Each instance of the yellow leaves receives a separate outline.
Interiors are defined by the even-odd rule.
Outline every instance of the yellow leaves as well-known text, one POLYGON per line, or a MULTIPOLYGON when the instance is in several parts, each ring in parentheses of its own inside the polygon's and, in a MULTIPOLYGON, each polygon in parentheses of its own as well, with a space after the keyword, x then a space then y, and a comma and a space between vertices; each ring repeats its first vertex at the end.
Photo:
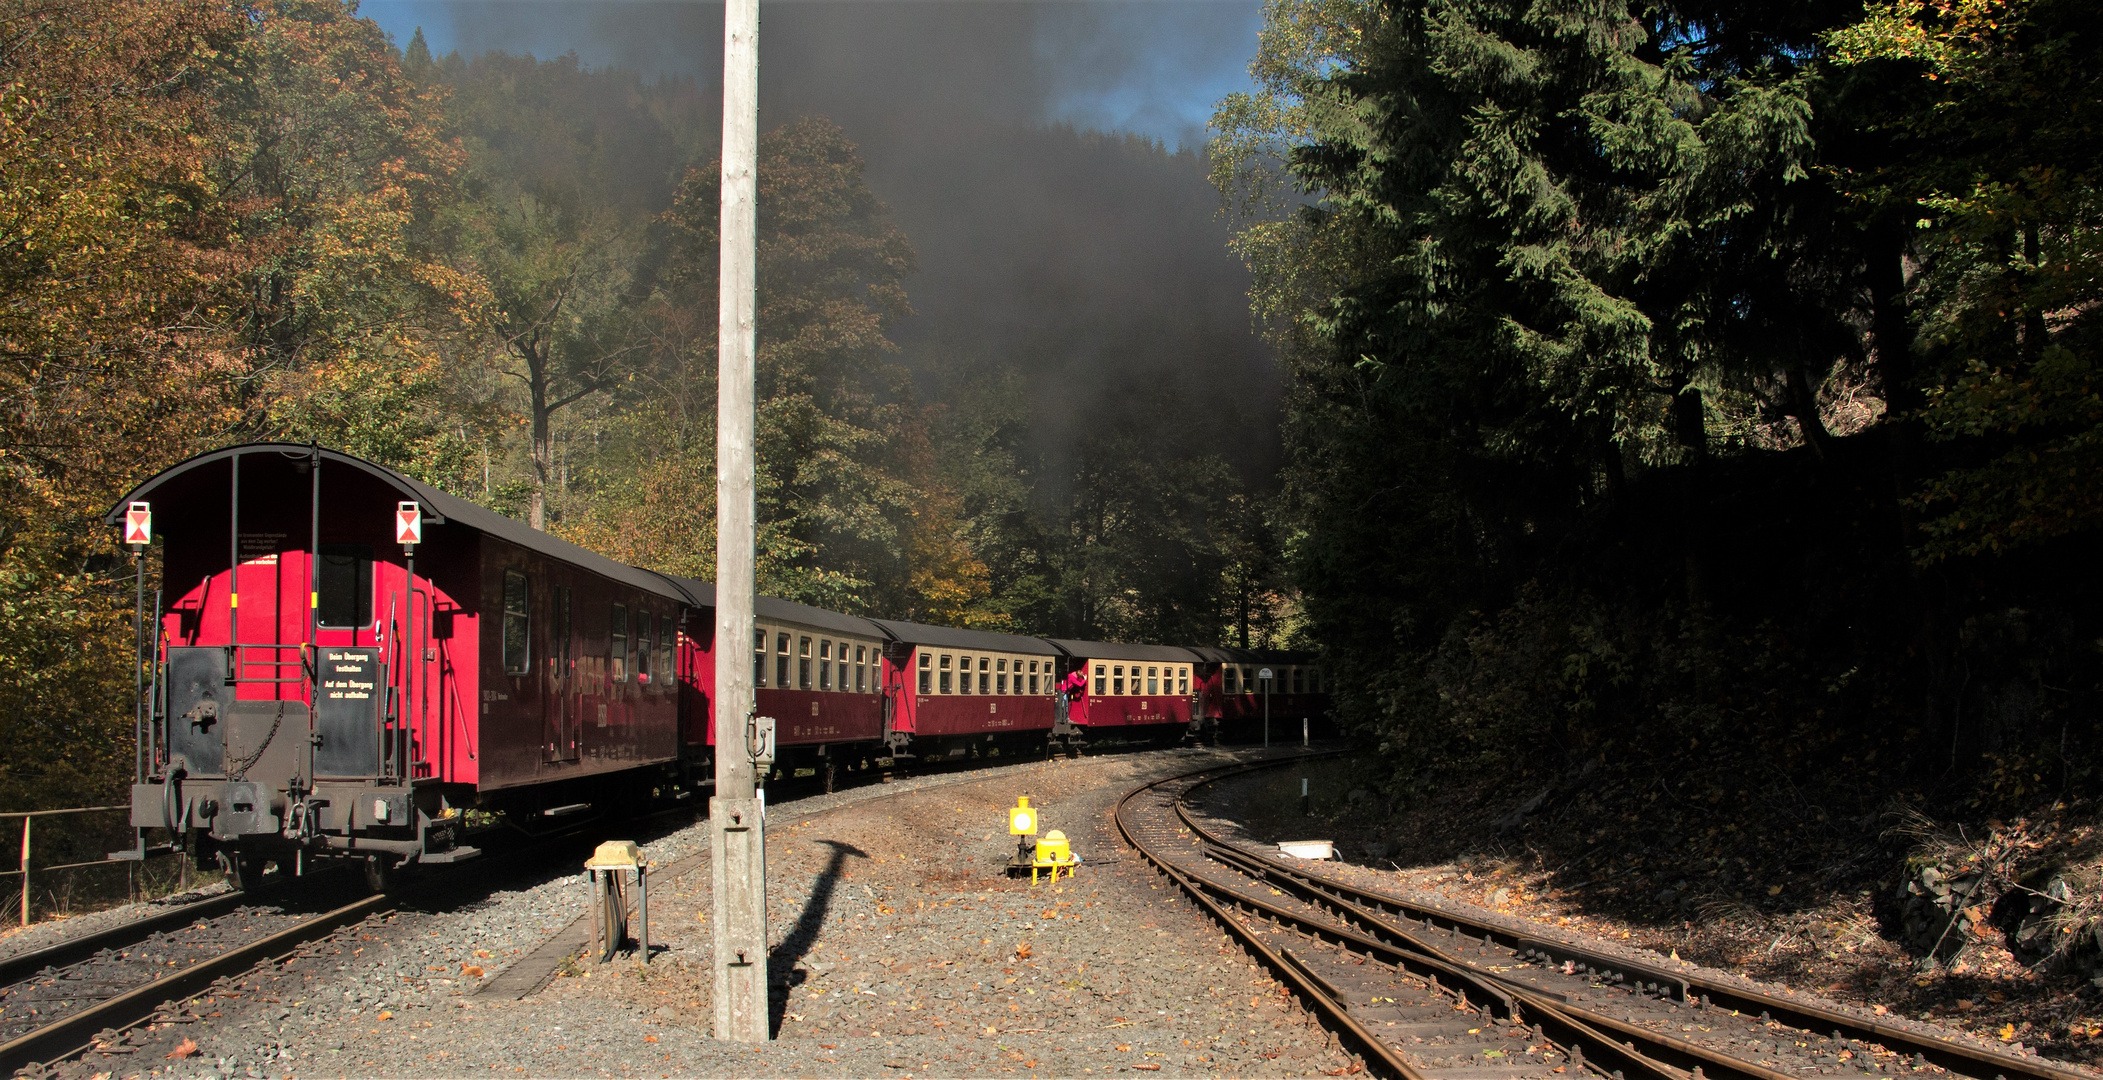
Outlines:
POLYGON ((2014 1023, 2007 1023, 2002 1027, 1998 1033, 1998 1037, 2003 1041, 2013 1041, 2016 1037, 2016 1029, 2014 1023))

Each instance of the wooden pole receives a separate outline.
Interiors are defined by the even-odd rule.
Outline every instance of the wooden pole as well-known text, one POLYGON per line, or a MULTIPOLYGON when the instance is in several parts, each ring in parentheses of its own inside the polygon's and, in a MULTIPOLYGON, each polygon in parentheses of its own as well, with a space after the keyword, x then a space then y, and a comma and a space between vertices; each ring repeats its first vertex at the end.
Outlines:
POLYGON ((758 0, 727 0, 725 13, 719 268, 717 545, 714 734, 715 791, 711 801, 714 1035, 721 1039, 757 1043, 770 1039, 764 839, 746 728, 756 708, 752 666, 742 646, 752 633, 755 598, 755 556, 756 173, 758 146, 758 0))

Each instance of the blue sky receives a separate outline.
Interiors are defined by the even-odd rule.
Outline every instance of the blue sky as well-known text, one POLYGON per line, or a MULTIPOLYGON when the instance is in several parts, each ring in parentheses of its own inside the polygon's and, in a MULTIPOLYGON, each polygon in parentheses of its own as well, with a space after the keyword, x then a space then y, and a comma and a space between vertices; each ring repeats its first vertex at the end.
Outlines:
MULTIPOLYGON (((919 46, 902 49, 900 64, 941 65, 944 55, 958 61, 957 99, 982 99, 1000 119, 1142 133, 1195 150, 1218 98, 1247 84, 1246 66, 1254 51, 1261 10, 1255 0, 1161 0, 1034 3, 1006 0, 959 4, 928 0, 858 0, 837 4, 776 0, 763 6, 762 50, 767 63, 794 63, 767 53, 767 23, 793 24, 798 38, 814 33, 813 18, 856 28, 842 37, 862 36, 873 20, 912 25, 919 46), (955 26, 955 40, 943 41, 942 24, 955 26), (966 54, 975 52, 996 62, 972 64, 966 54)), ((497 49, 549 57, 573 51, 590 66, 618 65, 661 74, 713 79, 710 51, 720 48, 720 4, 643 0, 366 0, 361 9, 404 44, 419 25, 435 53, 497 49)), ((871 50, 898 45, 872 40, 871 50)), ((906 94, 901 108, 920 95, 906 94)))

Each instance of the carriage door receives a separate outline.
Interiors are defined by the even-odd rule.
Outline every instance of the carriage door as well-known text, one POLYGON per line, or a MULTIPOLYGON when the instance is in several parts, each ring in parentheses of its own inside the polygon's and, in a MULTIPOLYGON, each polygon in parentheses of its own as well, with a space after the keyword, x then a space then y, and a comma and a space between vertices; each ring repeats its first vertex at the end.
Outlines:
POLYGON ((557 585, 551 591, 550 636, 547 663, 548 679, 542 699, 544 711, 544 762, 572 761, 579 757, 577 684, 575 670, 576 650, 572 612, 571 588, 557 585))

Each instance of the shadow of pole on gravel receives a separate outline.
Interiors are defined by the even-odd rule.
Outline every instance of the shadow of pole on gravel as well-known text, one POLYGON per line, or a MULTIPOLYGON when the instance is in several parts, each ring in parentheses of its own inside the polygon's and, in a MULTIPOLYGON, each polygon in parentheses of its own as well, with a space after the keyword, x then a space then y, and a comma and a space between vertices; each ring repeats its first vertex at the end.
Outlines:
POLYGON ((795 965, 809 953, 823 926, 845 862, 850 857, 868 859, 867 854, 853 845, 830 840, 821 841, 833 849, 832 856, 814 883, 808 901, 793 929, 769 955, 769 1009, 770 1033, 778 1035, 784 1020, 789 994, 797 983, 795 965))

